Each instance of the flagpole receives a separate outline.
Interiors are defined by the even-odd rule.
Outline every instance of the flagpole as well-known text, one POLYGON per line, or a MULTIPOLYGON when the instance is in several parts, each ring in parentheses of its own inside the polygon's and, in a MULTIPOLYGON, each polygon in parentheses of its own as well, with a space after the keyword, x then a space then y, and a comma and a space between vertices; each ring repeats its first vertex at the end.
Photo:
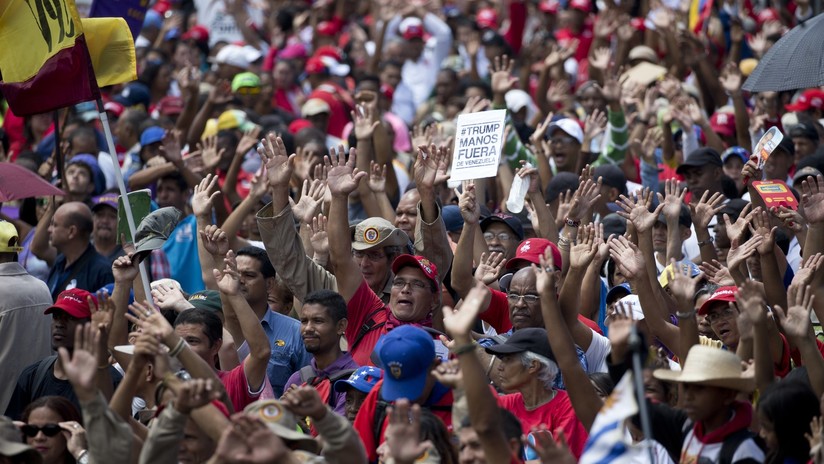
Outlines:
MULTIPOLYGON (((62 142, 61 132, 60 134, 59 115, 58 110, 52 111, 52 116, 54 128, 53 133, 54 133, 55 153, 54 163, 57 168, 57 173, 61 189, 68 189, 64 176, 64 170, 63 155, 60 146, 62 142)), ((51 172, 48 174, 51 176, 51 172)))
MULTIPOLYGON (((125 210, 125 214, 132 239, 134 241, 136 234, 136 228, 130 202, 126 193, 128 193, 117 156, 108 117, 103 104, 102 99, 98 98, 97 102, 99 117, 103 126, 109 154, 111 156, 114 167, 115 174, 123 205, 125 210)), ((148 275, 144 261, 139 264, 139 270, 145 294, 147 300, 151 302, 151 289, 149 283, 148 275)))
POLYGON ((637 324, 632 324, 628 344, 632 354, 632 363, 634 388, 636 399, 638 403, 641 422, 642 431, 645 437, 643 444, 647 449, 649 455, 650 463, 656 463, 652 445, 653 436, 647 401, 644 394, 645 390, 643 380, 643 368, 642 355, 644 350, 642 348, 642 339, 637 328, 637 324))

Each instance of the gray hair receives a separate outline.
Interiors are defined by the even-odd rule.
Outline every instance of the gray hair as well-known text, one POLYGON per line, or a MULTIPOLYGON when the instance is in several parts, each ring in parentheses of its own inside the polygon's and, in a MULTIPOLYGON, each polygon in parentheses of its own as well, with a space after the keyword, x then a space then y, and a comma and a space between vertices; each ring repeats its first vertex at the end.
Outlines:
POLYGON ((529 351, 525 351, 520 354, 520 360, 524 368, 529 368, 533 361, 537 361, 541 366, 537 374, 538 379, 544 386, 548 390, 552 390, 554 382, 559 373, 559 369, 556 362, 541 355, 529 351))

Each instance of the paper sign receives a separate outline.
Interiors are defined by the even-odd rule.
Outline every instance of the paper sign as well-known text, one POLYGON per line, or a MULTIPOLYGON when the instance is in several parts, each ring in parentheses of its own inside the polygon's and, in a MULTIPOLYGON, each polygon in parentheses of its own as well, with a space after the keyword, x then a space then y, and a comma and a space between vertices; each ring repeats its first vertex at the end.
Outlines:
POLYGON ((780 143, 783 139, 783 134, 779 131, 777 127, 772 127, 762 136, 753 152, 757 159, 759 169, 762 169, 770 155, 780 143))
POLYGON ((451 181, 458 181, 493 177, 497 175, 500 158, 502 152, 506 110, 494 110, 476 113, 460 115, 458 119, 451 171, 451 181))
POLYGON ((798 205, 797 200, 786 184, 782 181, 774 181, 756 181, 752 184, 758 194, 763 200, 768 209, 783 206, 797 211, 798 205))

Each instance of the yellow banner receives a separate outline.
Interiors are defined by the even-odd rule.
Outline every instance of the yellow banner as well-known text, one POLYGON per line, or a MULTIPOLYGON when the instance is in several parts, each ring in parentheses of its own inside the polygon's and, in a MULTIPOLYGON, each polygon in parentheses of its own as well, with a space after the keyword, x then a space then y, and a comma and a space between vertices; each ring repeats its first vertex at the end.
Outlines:
POLYGON ((3 81, 7 83, 25 82, 35 76, 46 61, 62 50, 73 47, 77 38, 83 33, 82 24, 73 0, 0 0, 0 55, 0 69, 3 75, 3 81))
POLYGON ((82 25, 91 58, 98 86, 103 87, 132 81, 137 79, 136 66, 136 59, 133 38, 127 23, 123 18, 83 18, 82 25))

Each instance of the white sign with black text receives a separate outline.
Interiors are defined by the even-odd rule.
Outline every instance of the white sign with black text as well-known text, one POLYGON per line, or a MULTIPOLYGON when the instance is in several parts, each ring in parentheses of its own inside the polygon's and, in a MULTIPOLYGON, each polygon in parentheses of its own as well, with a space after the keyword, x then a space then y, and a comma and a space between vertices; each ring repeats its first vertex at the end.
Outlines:
POLYGON ((457 126, 451 171, 451 181, 458 181, 493 177, 497 175, 504 139, 506 110, 493 110, 461 115, 457 119, 457 126))

